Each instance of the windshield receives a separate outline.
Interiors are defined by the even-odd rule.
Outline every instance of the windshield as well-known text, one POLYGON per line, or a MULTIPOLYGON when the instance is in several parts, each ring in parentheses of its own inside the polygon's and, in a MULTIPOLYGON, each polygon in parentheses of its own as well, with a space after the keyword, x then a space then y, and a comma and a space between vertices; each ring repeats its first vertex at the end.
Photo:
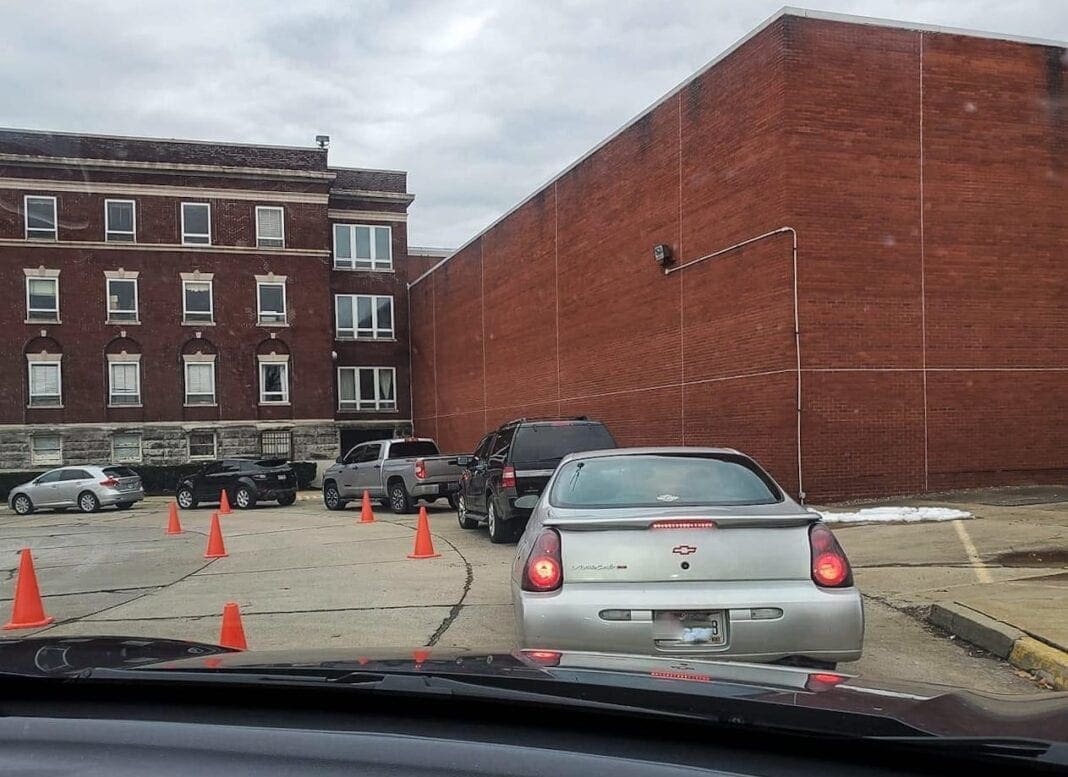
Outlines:
MULTIPOLYGON (((0 5, 0 369, 0 672, 38 664, 29 640, 109 638, 225 646, 247 662, 268 651, 348 668, 392 650, 389 667, 421 672, 447 650, 474 657, 465 672, 526 666, 529 677, 622 661, 653 687, 724 692, 716 664, 850 714, 891 715, 880 703, 933 694, 928 685, 1015 698, 1024 721, 1068 699, 1068 2, 829 0, 823 12, 766 0, 491 0, 142 3, 30 0, 0 5)), ((992 705, 926 706, 942 728, 975 730, 992 705)), ((101 663, 132 653, 93 641, 101 663)), ((64 651, 51 645, 44 664, 63 670, 64 651)))
POLYGON ((512 450, 512 460, 517 463, 555 462, 569 453, 615 447, 615 443, 608 431, 600 424, 583 424, 541 424, 520 427, 516 432, 512 450))
POLYGON ((777 489, 748 462, 712 457, 630 455, 585 459, 569 462, 559 468, 550 497, 551 504, 561 507, 653 507, 701 505, 750 505, 771 504, 779 500, 777 489))

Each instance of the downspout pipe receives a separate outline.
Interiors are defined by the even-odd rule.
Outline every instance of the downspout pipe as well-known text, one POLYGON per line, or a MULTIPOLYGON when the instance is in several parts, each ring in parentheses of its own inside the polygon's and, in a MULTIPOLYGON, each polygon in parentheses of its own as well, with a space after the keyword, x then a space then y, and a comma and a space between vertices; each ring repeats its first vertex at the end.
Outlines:
POLYGON ((790 226, 784 226, 750 238, 676 266, 664 268, 663 272, 666 276, 705 261, 737 250, 772 237, 788 233, 791 237, 792 288, 793 296, 793 315, 795 348, 796 388, 796 459, 798 490, 799 499, 803 504, 806 496, 803 483, 801 414, 802 410, 802 383, 798 291, 798 242, 796 229, 790 226))

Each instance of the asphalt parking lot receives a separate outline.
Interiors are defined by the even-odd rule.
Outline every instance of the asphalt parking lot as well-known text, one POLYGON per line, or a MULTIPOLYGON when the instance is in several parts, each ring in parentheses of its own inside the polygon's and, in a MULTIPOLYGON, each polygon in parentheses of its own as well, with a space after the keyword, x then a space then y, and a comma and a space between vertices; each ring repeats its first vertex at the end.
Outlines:
MULTIPOLYGON (((18 549, 31 547, 46 610, 57 622, 46 629, 4 633, 5 638, 33 634, 154 636, 217 642, 223 604, 238 601, 251 650, 317 646, 378 647, 454 646, 505 651, 511 647, 513 629, 508 581, 514 546, 490 544, 484 530, 464 531, 443 501, 429 510, 437 559, 411 560, 416 516, 396 516, 377 507, 375 524, 360 524, 358 503, 341 512, 327 512, 312 491, 290 508, 264 506, 222 517, 227 558, 204 559, 211 509, 181 512, 184 534, 166 536, 167 500, 153 497, 127 511, 43 513, 21 518, 6 510, 0 515, 1 609, 10 612, 18 549)), ((865 594, 866 633, 864 658, 839 668, 871 677, 927 681, 1007 693, 1036 691, 1035 684, 1002 661, 967 646, 928 626, 920 616, 924 600, 952 586, 973 584, 979 572, 950 524, 853 526, 835 529, 855 565, 857 582, 865 594)), ((1038 525, 1036 538, 1058 543, 1066 536, 1063 517, 1038 525)), ((999 536, 997 526, 968 520, 979 543, 999 536)))

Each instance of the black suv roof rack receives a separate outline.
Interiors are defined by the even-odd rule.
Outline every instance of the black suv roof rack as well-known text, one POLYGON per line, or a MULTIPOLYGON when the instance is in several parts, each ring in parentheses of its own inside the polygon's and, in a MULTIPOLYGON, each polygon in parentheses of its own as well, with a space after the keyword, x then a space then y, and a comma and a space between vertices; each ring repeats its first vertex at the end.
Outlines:
POLYGON ((566 417, 560 416, 532 417, 523 417, 511 420, 501 425, 505 426, 522 423, 546 421, 564 421, 568 420, 581 421, 590 421, 588 416, 583 415, 581 416, 566 417))

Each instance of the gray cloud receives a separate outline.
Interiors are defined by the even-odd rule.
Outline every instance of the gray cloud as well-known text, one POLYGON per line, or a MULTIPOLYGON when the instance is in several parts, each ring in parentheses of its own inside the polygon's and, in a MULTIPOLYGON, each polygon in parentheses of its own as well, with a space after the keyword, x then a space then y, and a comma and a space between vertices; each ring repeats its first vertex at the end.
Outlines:
MULTIPOLYGON (((322 131, 331 135, 333 164, 406 169, 417 199, 411 210, 410 239, 415 244, 458 245, 778 9, 780 0, 647 2, 633 0, 365 1, 316 0, 292 3, 188 1, 184 3, 46 0, 32 3, 7 3, 0 15, 0 124, 44 129, 305 145, 322 131)), ((1068 39, 1068 7, 1060 0, 974 1, 826 0, 821 9, 1062 40, 1068 39)))

